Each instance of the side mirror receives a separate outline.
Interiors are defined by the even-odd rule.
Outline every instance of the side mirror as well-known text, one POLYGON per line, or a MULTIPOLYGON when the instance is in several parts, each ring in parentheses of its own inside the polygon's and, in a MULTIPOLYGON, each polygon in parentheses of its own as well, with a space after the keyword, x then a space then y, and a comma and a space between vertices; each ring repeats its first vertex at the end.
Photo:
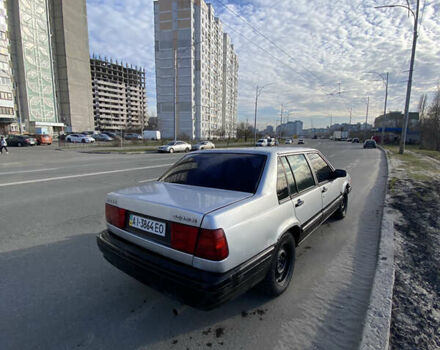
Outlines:
POLYGON ((332 173, 332 177, 333 179, 345 177, 347 176, 347 172, 345 170, 341 169, 337 169, 332 173))

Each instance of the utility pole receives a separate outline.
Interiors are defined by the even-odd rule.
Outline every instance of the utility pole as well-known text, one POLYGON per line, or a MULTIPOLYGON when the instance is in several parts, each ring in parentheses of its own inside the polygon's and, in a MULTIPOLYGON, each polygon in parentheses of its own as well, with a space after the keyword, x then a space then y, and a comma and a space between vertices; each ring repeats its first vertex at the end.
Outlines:
POLYGON ((257 85, 256 89, 255 106, 254 124, 254 147, 256 144, 256 138, 257 132, 256 128, 257 114, 258 98, 259 94, 259 86, 257 85))
POLYGON ((385 93, 384 112, 383 122, 382 126, 381 141, 381 145, 384 145, 385 128, 386 112, 387 105, 388 89, 388 84, 389 74, 387 71, 386 76, 385 93))
MULTIPOLYGON (((419 8, 420 0, 417 0, 416 11, 414 18, 414 23, 413 40, 411 57, 409 75, 406 97, 404 117, 404 124, 402 128, 402 133, 400 143, 399 154, 404 154, 406 140, 408 123, 409 117, 409 107, 411 94, 412 80, 416 48, 417 38, 418 35, 417 30, 418 24, 419 8)), ((413 13, 414 16, 414 12, 413 13)))
POLYGON ((278 138, 282 137, 282 127, 283 111, 283 104, 281 104, 280 117, 280 126, 278 138))
POLYGON ((384 8, 388 7, 391 8, 400 7, 405 9, 414 16, 414 20, 413 39, 411 56, 409 74, 406 96, 404 116, 404 120, 402 128, 402 132, 400 142, 399 153, 402 154, 404 153, 406 140, 407 131, 409 116, 409 107, 411 94, 412 80, 416 50, 416 46, 418 34, 418 20, 419 14, 420 0, 416 0, 416 13, 411 9, 407 1, 408 6, 402 5, 392 5, 378 6, 374 8, 384 8))
POLYGON ((177 73, 177 51, 175 47, 174 49, 174 96, 174 141, 178 140, 177 139, 177 73))
POLYGON ((366 124, 365 128, 366 127, 368 123, 368 119, 369 105, 369 95, 367 98, 367 102, 366 115, 366 119, 365 124, 366 124))
POLYGON ((269 83, 265 85, 261 87, 260 88, 257 84, 256 90, 255 105, 254 128, 254 145, 256 145, 256 140, 257 130, 256 126, 257 118, 258 98, 262 91, 265 87, 272 84, 273 83, 269 83))
POLYGON ((351 126, 352 122, 352 108, 350 108, 350 116, 349 123, 351 126))
POLYGON ((368 120, 369 104, 369 95, 367 98, 366 118, 365 123, 365 139, 367 139, 367 130, 368 120))

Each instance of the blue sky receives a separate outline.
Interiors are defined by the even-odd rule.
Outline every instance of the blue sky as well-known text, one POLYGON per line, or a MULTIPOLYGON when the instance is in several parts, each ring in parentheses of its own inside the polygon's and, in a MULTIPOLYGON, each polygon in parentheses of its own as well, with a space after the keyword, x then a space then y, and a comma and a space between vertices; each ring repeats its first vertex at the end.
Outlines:
MULTIPOLYGON (((413 22, 404 9, 377 9, 373 7, 393 3, 407 4, 405 0, 334 0, 280 0, 275 2, 267 0, 239 1, 213 0, 212 4, 224 25, 224 30, 230 34, 239 58, 239 84, 238 115, 239 121, 253 120, 256 85, 270 84, 263 91, 259 100, 258 128, 279 122, 280 105, 285 104, 285 116, 289 115, 290 120, 301 119, 306 127, 324 127, 329 124, 331 115, 334 122, 349 122, 349 109, 353 109, 353 122, 365 121, 367 95, 370 99, 369 121, 383 112, 384 86, 379 76, 367 72, 390 73, 388 110, 403 110, 404 105, 411 47, 413 22)), ((103 57, 110 57, 146 68, 149 111, 154 115, 156 111, 155 90, 153 0, 87 0, 90 51, 103 57)), ((433 0, 421 0, 422 22, 418 39, 411 108, 416 111, 419 97, 423 93, 432 94, 440 80, 440 2, 433 0)), ((409 0, 414 7, 415 0, 409 0)))

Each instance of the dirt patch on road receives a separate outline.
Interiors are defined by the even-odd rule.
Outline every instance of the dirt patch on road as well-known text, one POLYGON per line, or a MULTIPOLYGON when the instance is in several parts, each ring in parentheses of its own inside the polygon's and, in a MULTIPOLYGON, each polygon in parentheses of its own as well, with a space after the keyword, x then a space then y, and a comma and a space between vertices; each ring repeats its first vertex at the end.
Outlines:
POLYGON ((418 181, 408 176, 396 176, 390 182, 391 206, 401 214, 400 219, 394 224, 395 230, 395 283, 394 287, 390 342, 391 349, 440 349, 440 198, 440 181, 435 175, 428 181, 418 181))

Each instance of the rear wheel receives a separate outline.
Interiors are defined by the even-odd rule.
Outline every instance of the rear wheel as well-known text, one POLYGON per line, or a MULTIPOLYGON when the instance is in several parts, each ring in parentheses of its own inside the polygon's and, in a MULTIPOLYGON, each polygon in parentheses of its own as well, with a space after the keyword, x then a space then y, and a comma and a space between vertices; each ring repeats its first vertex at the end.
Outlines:
POLYGON ((174 153, 174 149, 172 148, 170 148, 169 153, 174 153))
POLYGON ((82 138, 81 143, 86 143, 86 141, 87 140, 83 139, 82 138))
POLYGON ((187 148, 186 147, 185 152, 189 152, 190 150, 191 149, 187 148))
POLYGON ((289 233, 285 233, 281 238, 277 244, 270 268, 266 276, 261 285, 265 293, 270 296, 277 296, 283 293, 289 285, 292 278, 295 260, 295 242, 293 236, 289 233))
POLYGON ((20 142, 18 142, 17 145, 18 147, 22 147, 22 143, 20 142))
POLYGON ((341 202, 340 206, 336 212, 335 211, 334 217, 337 219, 341 219, 345 218, 347 210, 348 204, 348 195, 349 194, 345 193, 341 202))

